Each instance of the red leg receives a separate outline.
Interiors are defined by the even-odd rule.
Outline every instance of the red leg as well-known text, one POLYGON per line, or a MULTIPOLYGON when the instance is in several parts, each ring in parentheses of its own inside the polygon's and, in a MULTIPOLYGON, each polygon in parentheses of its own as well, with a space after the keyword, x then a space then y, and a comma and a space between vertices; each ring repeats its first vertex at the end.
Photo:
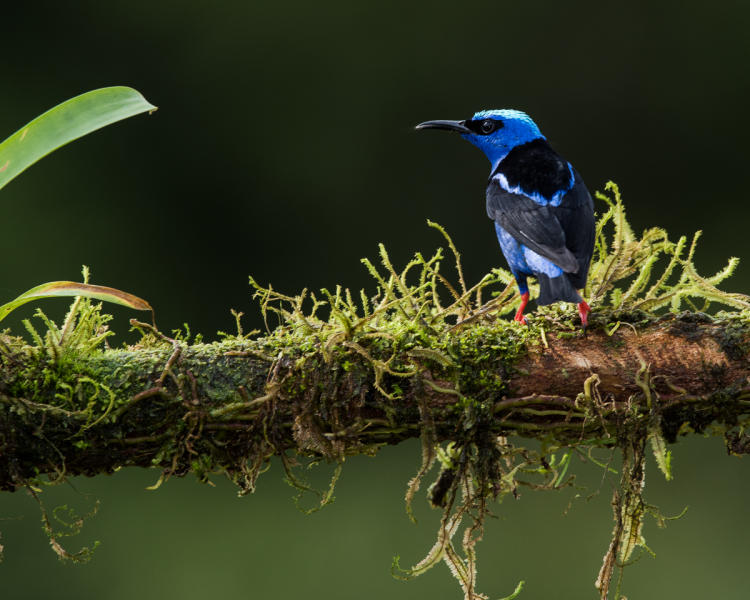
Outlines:
POLYGON ((523 315, 524 310, 529 300, 529 292, 524 292, 526 293, 521 294, 521 303, 514 317, 514 320, 521 323, 526 324, 526 320, 523 315))
POLYGON ((578 310, 581 320, 584 332, 586 328, 588 323, 588 316, 590 312, 590 307, 586 302, 582 300, 578 305, 578 310))

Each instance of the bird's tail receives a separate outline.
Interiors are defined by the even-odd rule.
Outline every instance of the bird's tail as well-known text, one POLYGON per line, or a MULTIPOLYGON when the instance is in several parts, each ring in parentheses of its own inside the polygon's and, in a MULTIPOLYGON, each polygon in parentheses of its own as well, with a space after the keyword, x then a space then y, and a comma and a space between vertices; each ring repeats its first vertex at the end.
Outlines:
POLYGON ((560 301, 578 303, 582 301, 581 297, 569 280, 567 275, 563 273, 557 277, 551 278, 542 273, 536 273, 537 278, 540 288, 539 296, 536 303, 540 305, 545 305, 560 301))

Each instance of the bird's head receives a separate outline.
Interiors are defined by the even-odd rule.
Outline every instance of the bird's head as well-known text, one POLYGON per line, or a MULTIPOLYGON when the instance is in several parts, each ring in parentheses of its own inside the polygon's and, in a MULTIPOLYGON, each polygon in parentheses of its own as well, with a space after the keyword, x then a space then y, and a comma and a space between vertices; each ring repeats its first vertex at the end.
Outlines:
POLYGON ((421 123, 416 126, 417 130, 432 128, 450 130, 459 132, 462 137, 481 149, 486 155, 494 167, 516 146, 538 139, 544 139, 538 127, 530 117, 521 111, 509 109, 498 110, 486 110, 478 112, 469 119, 461 121, 435 120, 421 123))

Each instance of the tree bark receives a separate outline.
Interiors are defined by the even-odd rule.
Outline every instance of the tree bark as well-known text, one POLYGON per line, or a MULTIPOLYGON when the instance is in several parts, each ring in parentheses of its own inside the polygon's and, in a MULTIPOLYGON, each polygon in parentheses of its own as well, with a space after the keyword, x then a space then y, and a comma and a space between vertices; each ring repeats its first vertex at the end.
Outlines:
POLYGON ((566 446, 585 441, 614 446, 637 415, 653 425, 655 416, 667 443, 686 432, 704 432, 712 423, 726 437, 731 452, 747 452, 748 440, 734 429, 750 412, 750 319, 741 312, 712 318, 697 312, 627 323, 594 325, 587 333, 561 331, 551 322, 544 334, 508 351, 508 329, 473 323, 454 330, 439 352, 430 346, 389 347, 386 352, 370 341, 344 338, 306 348, 280 347, 273 335, 252 340, 237 337, 210 344, 190 345, 163 337, 126 349, 83 351, 72 348, 30 347, 17 338, 0 336, 0 489, 13 490, 41 476, 96 475, 124 466, 159 467, 169 474, 225 472, 245 490, 252 489, 261 466, 273 455, 292 450, 336 460, 420 435, 427 427, 437 441, 454 439, 466 428, 467 406, 474 406, 490 416, 485 422, 493 433, 551 440, 566 446))

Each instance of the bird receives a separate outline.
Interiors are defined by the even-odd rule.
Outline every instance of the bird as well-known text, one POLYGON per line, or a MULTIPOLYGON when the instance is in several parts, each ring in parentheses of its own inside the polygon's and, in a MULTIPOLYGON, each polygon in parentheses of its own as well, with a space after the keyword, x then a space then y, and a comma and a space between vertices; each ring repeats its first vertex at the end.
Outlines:
POLYGON ((521 297, 521 303, 514 317, 515 322, 526 323, 524 312, 529 300, 528 277, 536 278, 540 288, 537 304, 546 305, 561 301, 576 303, 584 332, 587 326, 590 308, 577 290, 585 287, 594 247, 595 225, 592 198, 582 178, 574 168, 552 148, 534 121, 524 112, 512 109, 481 110, 466 120, 433 120, 416 124, 416 130, 435 129, 454 131, 483 151, 492 164, 486 192, 486 211, 494 226, 501 250, 516 281, 521 297))

